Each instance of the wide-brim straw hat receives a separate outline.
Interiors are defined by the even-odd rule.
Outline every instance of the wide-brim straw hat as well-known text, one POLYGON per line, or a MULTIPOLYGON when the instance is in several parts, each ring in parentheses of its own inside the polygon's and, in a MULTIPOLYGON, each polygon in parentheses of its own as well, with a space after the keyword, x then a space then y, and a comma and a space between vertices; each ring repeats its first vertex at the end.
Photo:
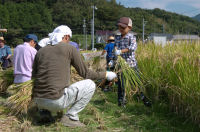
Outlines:
POLYGON ((0 37, 0 41, 4 43, 6 42, 4 39, 4 37, 0 37))
POLYGON ((111 35, 108 39, 108 41, 114 41, 116 39, 112 36, 111 35))
POLYGON ((4 37, 0 37, 0 40, 4 41, 4 37))

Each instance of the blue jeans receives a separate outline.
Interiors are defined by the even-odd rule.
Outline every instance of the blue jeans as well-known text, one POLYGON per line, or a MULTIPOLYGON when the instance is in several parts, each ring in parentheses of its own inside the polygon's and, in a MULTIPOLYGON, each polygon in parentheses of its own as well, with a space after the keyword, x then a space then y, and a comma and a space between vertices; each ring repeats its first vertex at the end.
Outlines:
POLYGON ((1 65, 3 70, 6 70, 4 69, 8 68, 9 64, 9 60, 4 57, 0 60, 2 60, 2 65, 1 65))

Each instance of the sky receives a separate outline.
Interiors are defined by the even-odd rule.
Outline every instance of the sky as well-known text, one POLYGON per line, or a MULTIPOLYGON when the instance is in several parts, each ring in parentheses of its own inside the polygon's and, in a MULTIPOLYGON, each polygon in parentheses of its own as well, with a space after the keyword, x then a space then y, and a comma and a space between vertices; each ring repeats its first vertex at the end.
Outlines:
POLYGON ((200 0, 116 0, 118 4, 119 2, 126 7, 138 7, 147 9, 151 9, 158 8, 163 9, 167 11, 173 12, 184 15, 192 17, 197 15, 200 14, 200 0))

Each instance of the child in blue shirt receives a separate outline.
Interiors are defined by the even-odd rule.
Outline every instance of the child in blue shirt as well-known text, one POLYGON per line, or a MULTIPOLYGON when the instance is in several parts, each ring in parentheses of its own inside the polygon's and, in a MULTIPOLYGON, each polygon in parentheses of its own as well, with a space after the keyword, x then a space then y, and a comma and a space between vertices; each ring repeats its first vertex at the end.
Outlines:
POLYGON ((111 35, 108 39, 108 43, 105 47, 102 53, 103 56, 107 51, 106 59, 107 65, 107 70, 113 70, 114 66, 113 65, 113 60, 115 56, 114 53, 115 42, 114 44, 115 38, 112 36, 111 35))

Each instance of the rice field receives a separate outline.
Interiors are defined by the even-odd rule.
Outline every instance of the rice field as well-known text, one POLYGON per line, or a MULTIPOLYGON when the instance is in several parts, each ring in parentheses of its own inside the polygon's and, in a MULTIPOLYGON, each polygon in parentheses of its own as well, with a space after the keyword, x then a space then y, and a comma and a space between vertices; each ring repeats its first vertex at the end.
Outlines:
MULTIPOLYGON (((85 131, 143 131, 147 132, 152 131, 198 131, 200 128, 200 55, 200 44, 196 43, 191 43, 184 42, 163 46, 150 43, 144 45, 139 42, 136 54, 137 55, 138 67, 141 73, 142 79, 141 83, 138 78, 131 77, 126 79, 136 80, 133 82, 126 82, 128 90, 128 94, 127 95, 130 100, 126 108, 119 108, 117 105, 117 90, 109 93, 103 93, 98 88, 92 100, 83 112, 80 113, 81 121, 85 123, 87 127, 83 129, 73 129, 78 132, 85 131), (152 102, 153 104, 152 108, 147 108, 140 102, 132 101, 131 97, 138 91, 138 86, 142 83, 143 87, 142 90, 152 102), (131 87, 135 85, 137 87, 131 87)), ((32 85, 28 82, 26 86, 31 86, 29 87, 21 87, 22 89, 17 89, 17 94, 10 96, 10 106, 3 105, 8 99, 7 95, 1 94, 0 99, 0 125, 4 125, 2 130, 17 131, 71 131, 70 129, 63 127, 57 122, 48 126, 46 126, 35 124, 34 120, 28 116, 11 116, 20 113, 27 113, 29 105, 27 105, 30 100, 30 92, 32 85), (20 98, 20 93, 29 96, 24 96, 16 103, 12 103, 20 98), (27 102, 23 100, 28 98, 27 102), (13 114, 10 110, 14 110, 13 114)), ((5 72, 0 71, 0 87, 1 93, 4 93, 9 85, 13 83, 12 68, 5 72)), ((88 63, 89 66, 98 71, 105 70, 105 60, 103 60, 99 57, 88 63)), ((76 70, 72 67, 72 77, 71 79, 72 83, 82 79, 79 75, 78 77, 76 70)), ((135 74, 134 71, 129 70, 126 75, 135 74)), ((113 85, 114 89, 117 89, 116 85, 113 85)), ((123 61, 121 61, 121 65, 123 65, 123 61)))
POLYGON ((176 112, 176 113, 194 121, 195 123, 200 124, 200 44, 196 43, 191 43, 183 42, 181 43, 174 43, 170 45, 163 46, 150 43, 145 45, 139 44, 137 51, 138 66, 140 70, 143 74, 145 78, 145 92, 148 97, 152 99, 154 103, 162 102, 167 103, 172 111, 176 112))

